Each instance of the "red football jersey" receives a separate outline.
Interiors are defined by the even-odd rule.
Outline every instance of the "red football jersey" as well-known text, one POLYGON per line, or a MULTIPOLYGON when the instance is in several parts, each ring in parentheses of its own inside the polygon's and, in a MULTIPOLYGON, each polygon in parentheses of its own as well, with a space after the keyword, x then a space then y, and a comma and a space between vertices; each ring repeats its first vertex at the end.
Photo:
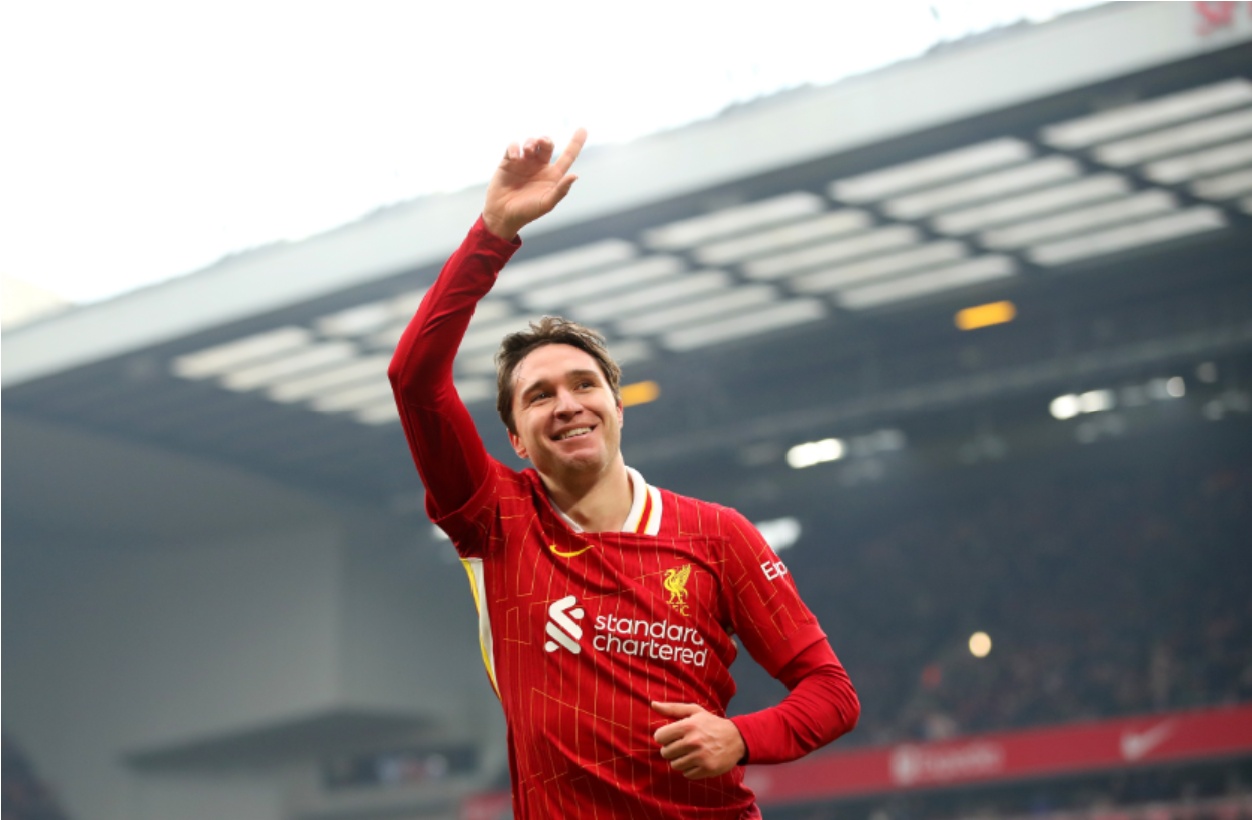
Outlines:
POLYGON ((468 571, 479 611, 484 660, 508 719, 515 808, 517 817, 736 818, 757 816, 752 793, 743 786, 742 767, 718 778, 689 781, 669 766, 652 734, 671 720, 653 711, 651 702, 695 703, 721 716, 736 689, 728 669, 736 655, 735 634, 768 672, 775 673, 809 644, 825 638, 780 561, 750 523, 736 511, 647 486, 633 470, 635 505, 624 532, 578 533, 550 504, 539 478, 531 469, 519 474, 495 462, 488 480, 463 509, 437 520, 453 539, 468 571))
POLYGON ((687 780, 662 758, 653 732, 673 720, 653 711, 650 702, 696 703, 721 716, 736 688, 728 670, 737 652, 733 634, 772 675, 825 634, 800 598, 787 570, 753 526, 737 511, 651 487, 631 469, 633 504, 622 532, 583 532, 552 505, 535 471, 517 472, 490 458, 452 384, 452 361, 474 308, 516 246, 491 236, 479 221, 432 288, 398 346, 391 373, 406 434, 427 491, 427 512, 452 539, 467 569, 479 614, 483 661, 505 712, 516 818, 759 818, 752 793, 744 786, 742 766, 718 778, 687 780))

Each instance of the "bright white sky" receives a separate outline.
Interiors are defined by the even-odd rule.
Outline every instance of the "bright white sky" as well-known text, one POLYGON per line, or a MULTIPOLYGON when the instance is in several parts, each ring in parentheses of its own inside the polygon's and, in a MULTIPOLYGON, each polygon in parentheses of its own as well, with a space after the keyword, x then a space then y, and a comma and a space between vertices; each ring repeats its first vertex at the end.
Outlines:
POLYGON ((93 301, 206 266, 232 251, 283 239, 296 240, 354 220, 382 205, 483 182, 507 143, 534 134, 551 134, 560 145, 579 124, 588 127, 592 144, 618 142, 711 116, 731 104, 806 83, 822 84, 920 54, 936 43, 1023 19, 1044 20, 1061 11, 1093 5, 1092 0, 974 0, 967 2, 780 0, 738 5, 721 0, 641 0, 613 5, 590 2, 286 2, 217 0, 209 3, 80 0, 76 2, 12 2, 0 12, 0 76, 5 124, 0 133, 0 271, 79 302, 93 301))

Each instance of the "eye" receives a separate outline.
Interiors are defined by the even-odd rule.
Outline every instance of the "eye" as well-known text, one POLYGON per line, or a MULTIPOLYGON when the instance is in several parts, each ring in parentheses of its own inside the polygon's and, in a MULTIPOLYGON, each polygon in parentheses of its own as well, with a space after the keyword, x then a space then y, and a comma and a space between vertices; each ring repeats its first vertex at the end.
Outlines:
POLYGON ((579 381, 577 385, 579 389, 590 389, 595 387, 595 383, 589 379, 586 379, 579 381))

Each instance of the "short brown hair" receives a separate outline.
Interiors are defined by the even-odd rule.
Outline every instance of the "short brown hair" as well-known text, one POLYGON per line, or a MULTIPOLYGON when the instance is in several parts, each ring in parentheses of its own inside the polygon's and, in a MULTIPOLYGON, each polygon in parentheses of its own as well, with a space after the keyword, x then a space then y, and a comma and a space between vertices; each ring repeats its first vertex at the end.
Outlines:
POLYGON ((533 350, 549 344, 565 344, 587 352, 598 364, 608 383, 617 402, 621 402, 620 384, 621 368, 612 358, 601 335, 592 329, 560 317, 546 316, 537 322, 531 322, 528 329, 509 334, 504 338, 496 355, 498 397, 497 410, 509 431, 516 434, 512 403, 514 395, 513 375, 520 362, 533 350))

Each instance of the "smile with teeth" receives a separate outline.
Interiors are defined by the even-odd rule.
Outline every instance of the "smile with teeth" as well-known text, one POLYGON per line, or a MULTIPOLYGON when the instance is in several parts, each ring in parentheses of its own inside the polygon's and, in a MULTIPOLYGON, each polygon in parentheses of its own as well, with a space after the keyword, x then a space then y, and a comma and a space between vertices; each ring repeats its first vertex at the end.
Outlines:
POLYGON ((570 429, 559 434, 555 437, 556 441, 565 440, 587 434, 591 432, 591 427, 580 427, 570 429))

